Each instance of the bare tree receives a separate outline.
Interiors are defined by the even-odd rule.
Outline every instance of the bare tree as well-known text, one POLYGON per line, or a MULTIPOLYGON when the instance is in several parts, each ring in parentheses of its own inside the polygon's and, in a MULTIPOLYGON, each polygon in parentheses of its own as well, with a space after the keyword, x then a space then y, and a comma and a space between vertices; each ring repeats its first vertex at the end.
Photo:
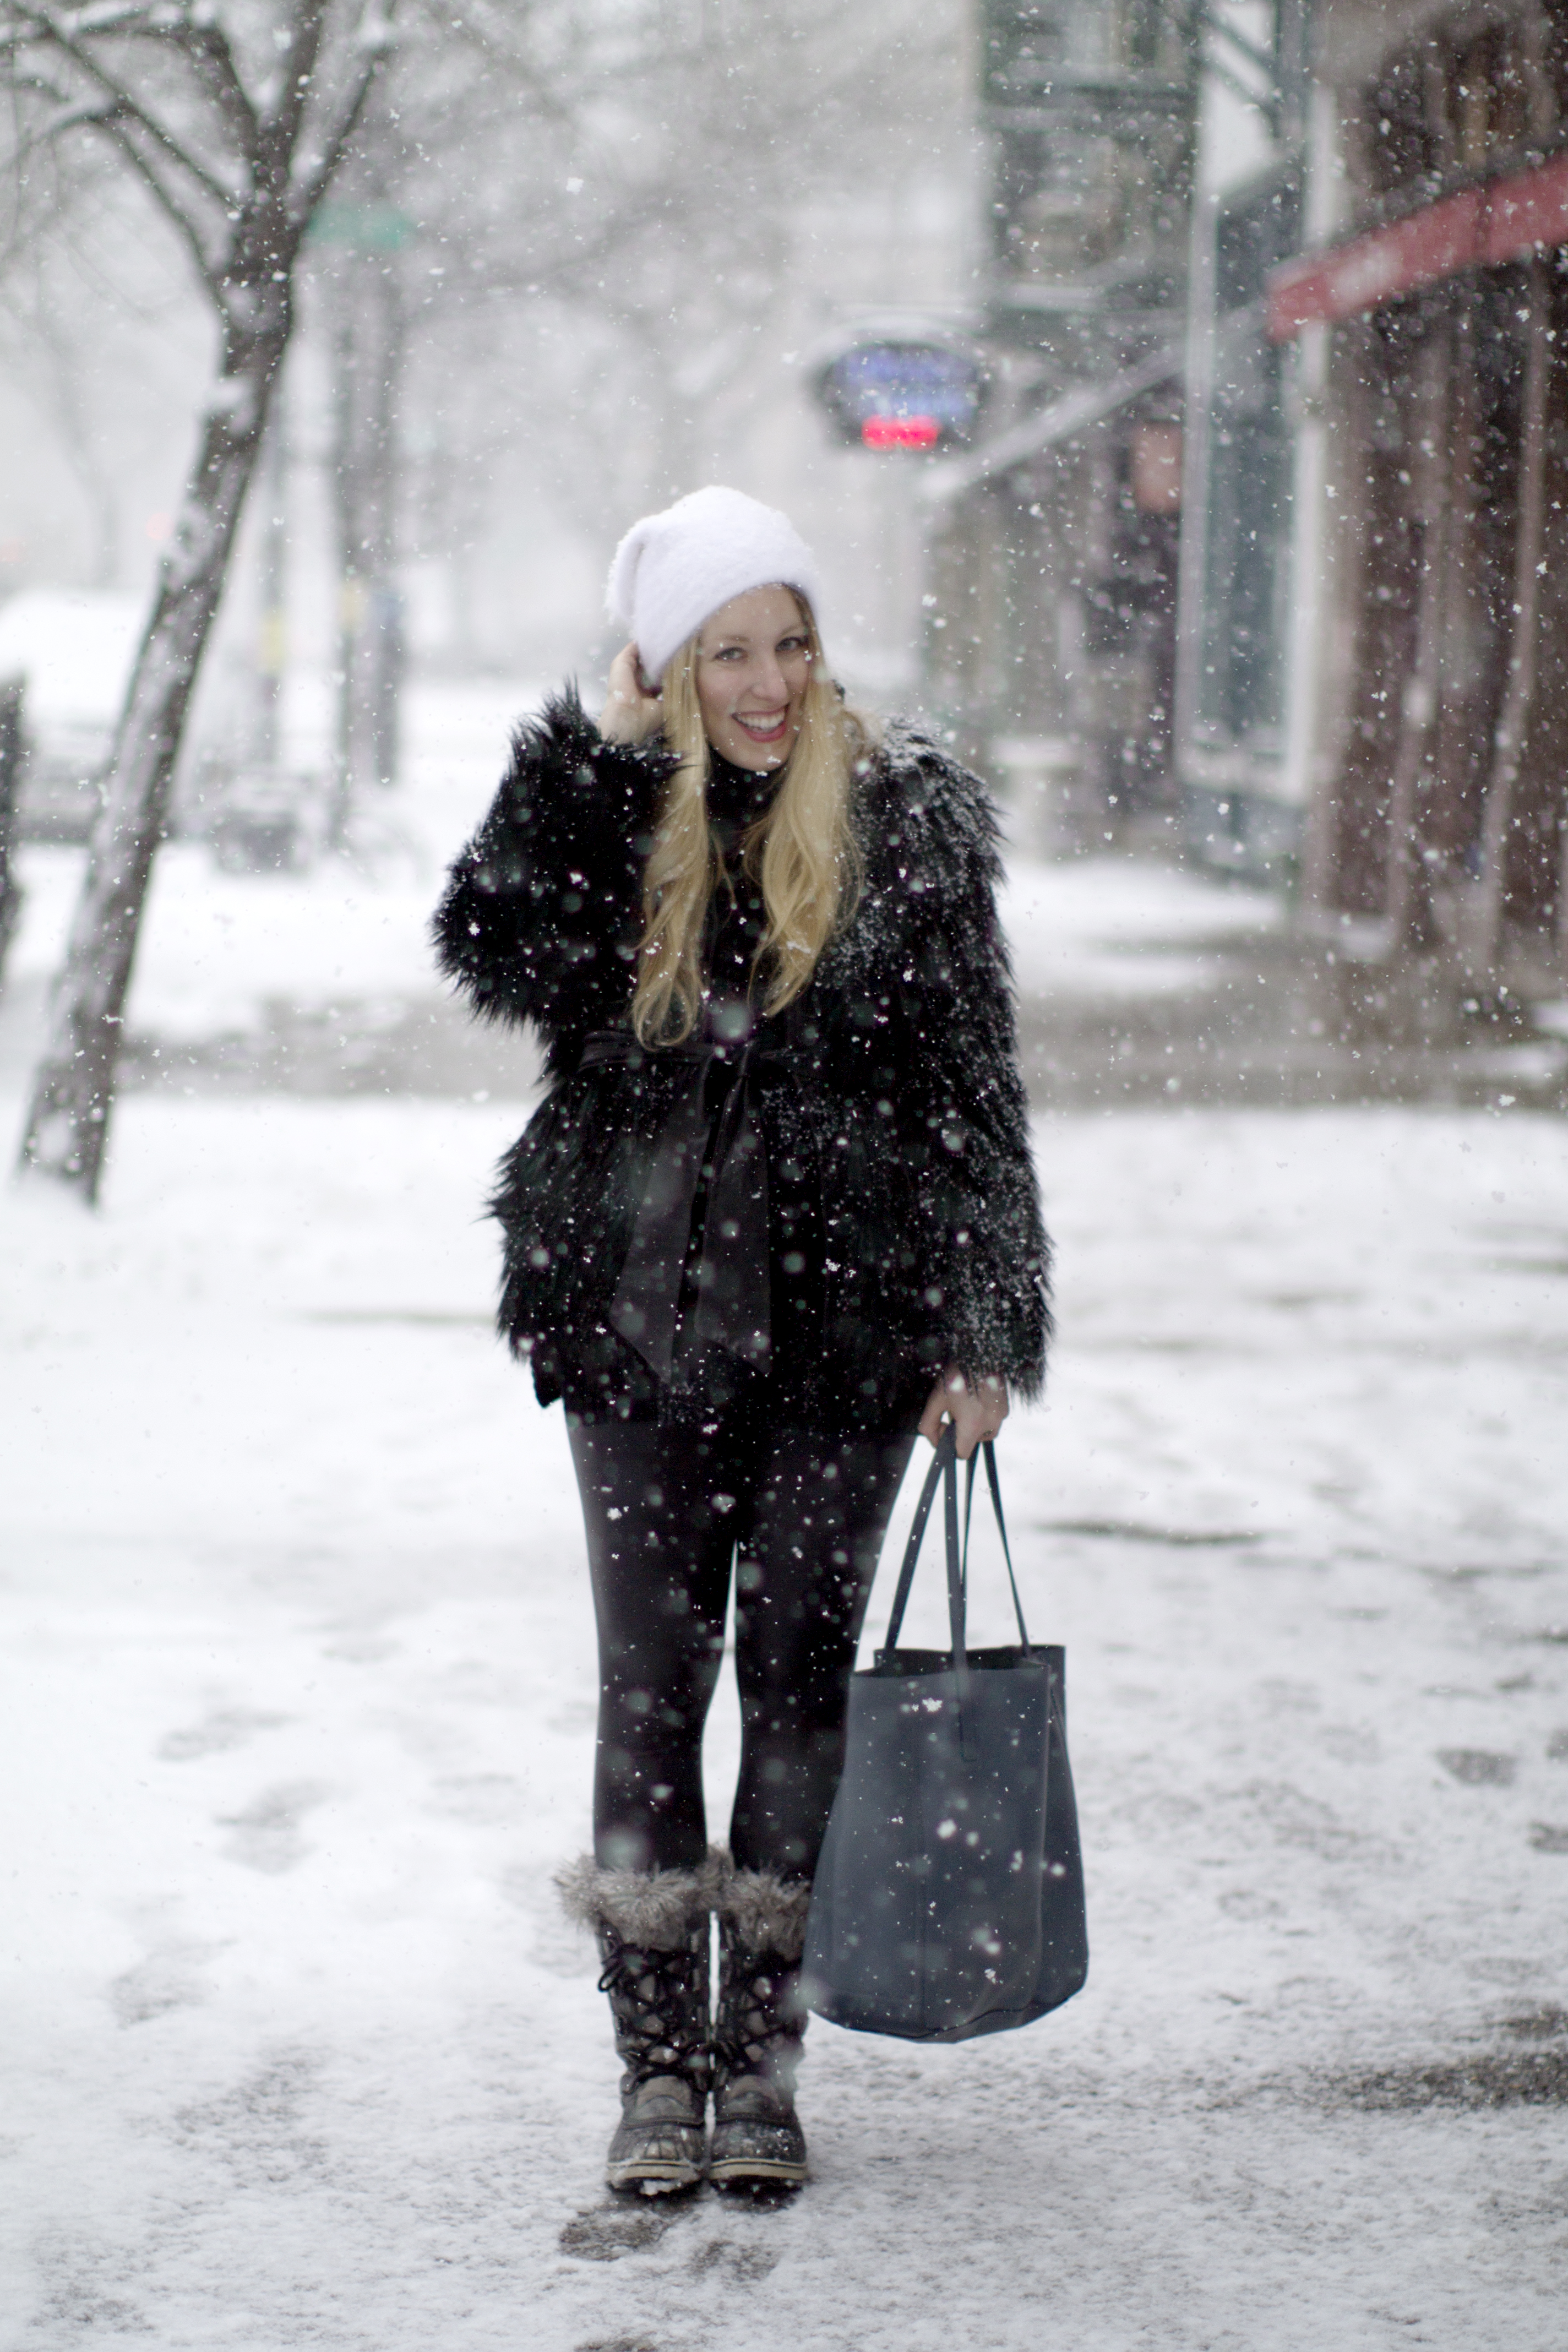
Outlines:
POLYGON ((380 0, 101 0, 71 8, 0 0, 0 80, 15 101, 16 175, 33 152, 83 135, 102 142, 182 240, 217 330, 217 362, 183 502, 119 725, 23 1144, 22 1163, 96 1198, 102 1170, 121 1028, 141 918, 193 686, 223 589, 242 506, 261 446, 269 398, 292 330, 294 271, 305 233, 343 158, 392 37, 380 0))

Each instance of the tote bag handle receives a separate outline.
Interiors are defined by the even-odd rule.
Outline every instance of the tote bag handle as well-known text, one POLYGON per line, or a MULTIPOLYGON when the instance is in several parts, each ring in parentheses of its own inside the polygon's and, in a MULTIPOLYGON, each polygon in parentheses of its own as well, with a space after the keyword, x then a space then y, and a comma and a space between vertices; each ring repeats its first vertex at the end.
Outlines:
MULTIPOLYGON (((994 1443, 986 1440, 983 1447, 989 1490, 1003 1549, 1022 1648, 1026 1654, 1031 1650, 1011 1556, 1002 1504, 994 1443)), ((975 1455, 971 1456, 968 1465, 963 1530, 962 1578, 965 1597, 967 1593, 967 1559, 976 1469, 975 1455)))
MULTIPOLYGON (((896 1650, 923 1537, 940 1479, 944 1489, 944 1521, 951 1648, 960 1719, 961 1749, 967 1759, 970 1752, 967 1725, 972 1688, 966 1638, 967 1557, 975 1471, 973 1456, 970 1457, 962 1547, 958 1517, 956 1434, 952 1422, 944 1423, 918 1501, 900 1573, 884 1646, 876 1654, 880 1664, 896 1650)), ((1026 1655, 1030 1647, 1007 1539, 993 1444, 984 1445, 989 1490, 1003 1546, 1021 1643, 1026 1655)))
POLYGON ((944 1485, 944 1516, 949 1523, 949 1601, 950 1627, 956 1653, 963 1647, 964 1607, 962 1562, 957 1541, 956 1444, 952 1423, 944 1423, 919 1496, 900 1568, 883 1648, 877 1653, 879 1663, 897 1647, 921 1545, 939 1481, 944 1485))

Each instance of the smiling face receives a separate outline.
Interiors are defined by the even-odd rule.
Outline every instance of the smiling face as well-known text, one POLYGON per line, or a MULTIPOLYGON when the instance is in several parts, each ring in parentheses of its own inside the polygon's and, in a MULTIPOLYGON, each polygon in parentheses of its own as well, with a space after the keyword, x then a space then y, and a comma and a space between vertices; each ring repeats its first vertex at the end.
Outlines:
POLYGON ((798 732, 812 666, 811 639, 798 599, 789 588, 778 584, 752 590, 728 603, 710 618, 699 635, 695 683, 705 732, 714 751, 733 764, 757 772, 776 770, 788 759, 798 732))

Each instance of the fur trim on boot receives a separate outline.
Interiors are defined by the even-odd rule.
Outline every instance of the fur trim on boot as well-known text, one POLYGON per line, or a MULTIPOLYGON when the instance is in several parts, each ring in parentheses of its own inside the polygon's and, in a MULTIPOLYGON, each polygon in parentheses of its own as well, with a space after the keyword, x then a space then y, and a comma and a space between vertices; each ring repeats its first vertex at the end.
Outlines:
POLYGON ((809 1881, 785 1880, 773 1872, 740 1869, 721 1855, 724 1867, 713 1904, 721 1920, 731 1920, 744 1946, 793 1963, 802 1956, 812 1890, 809 1881))
POLYGON ((648 1950, 673 1950, 684 1947, 693 1920, 712 1913, 729 1859, 721 1851, 712 1848, 701 1864, 690 1871, 666 1870, 645 1873, 604 1868, 588 1853, 556 1872, 554 1883, 568 1917, 595 1933, 609 1927, 621 1943, 648 1950))

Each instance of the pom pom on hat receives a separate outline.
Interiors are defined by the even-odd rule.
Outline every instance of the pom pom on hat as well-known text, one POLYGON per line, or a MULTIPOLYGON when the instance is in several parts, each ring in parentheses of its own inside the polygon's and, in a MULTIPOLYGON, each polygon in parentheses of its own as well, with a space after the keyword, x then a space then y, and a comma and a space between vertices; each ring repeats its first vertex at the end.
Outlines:
POLYGON ((658 684, 676 652, 715 611, 753 588, 778 583, 795 589, 819 612, 820 590, 816 563, 810 550, 784 513, 733 489, 712 485, 689 494, 661 512, 644 517, 625 535, 612 561, 606 592, 608 615, 633 640, 647 677, 658 684))

